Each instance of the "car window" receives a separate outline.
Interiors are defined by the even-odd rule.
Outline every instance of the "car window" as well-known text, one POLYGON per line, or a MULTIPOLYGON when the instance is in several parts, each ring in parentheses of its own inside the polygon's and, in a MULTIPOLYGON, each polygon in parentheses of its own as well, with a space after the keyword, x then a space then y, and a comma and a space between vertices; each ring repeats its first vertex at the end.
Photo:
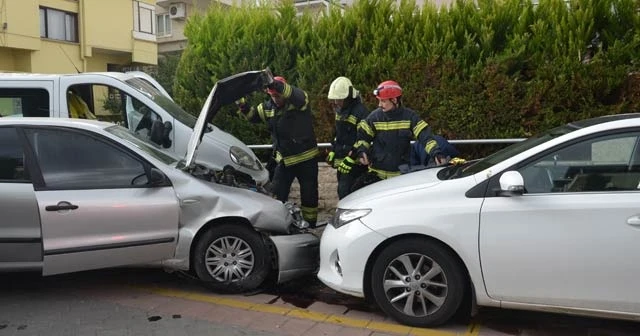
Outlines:
POLYGON ((25 166, 24 152, 21 144, 19 141, 17 132, 15 128, 6 128, 0 128, 0 182, 29 182, 30 178, 27 170, 25 166))
MULTIPOLYGON (((89 119, 96 119, 103 121, 111 122, 129 129, 137 134, 142 138, 146 140, 151 140, 152 129, 154 129, 154 123, 158 122, 162 123, 162 119, 159 114, 154 111, 148 106, 121 90, 110 86, 98 84, 82 84, 69 87, 67 98, 70 117, 74 118, 89 119)), ((156 143, 161 144, 160 135, 153 136, 156 143)), ((155 124, 156 133, 160 131, 155 124)))
POLYGON ((584 192, 603 191, 619 191, 638 190, 640 186, 640 148, 638 148, 638 141, 639 133, 626 133, 614 135, 604 136, 593 139, 582 141, 557 150, 517 170, 523 175, 526 193, 584 192))
POLYGON ((49 93, 46 89, 38 88, 0 88, 0 117, 12 116, 23 117, 49 117, 50 110, 49 105, 49 93))
POLYGON ((124 151, 117 148, 113 145, 84 133, 63 129, 27 129, 26 133, 34 151, 41 170, 46 188, 59 189, 86 189, 125 188, 146 183, 146 177, 143 163, 124 151))
POLYGON ((180 159, 167 152, 166 152, 159 148, 159 146, 154 146, 154 143, 142 138, 137 134, 130 131, 118 125, 115 125, 104 129, 108 132, 122 139, 130 142, 140 149, 168 165, 170 165, 178 161, 180 159))
POLYGON ((131 87, 149 96, 157 104, 174 118, 190 128, 194 128, 197 118, 185 111, 172 100, 167 97, 153 86, 148 84, 138 78, 127 79, 126 81, 131 87))
POLYGON ((548 141, 576 130, 577 128, 571 125, 565 125, 547 131, 536 136, 531 137, 524 141, 513 144, 482 159, 459 168, 454 167, 450 169, 460 169, 454 173, 446 174, 452 178, 460 178, 472 175, 478 173, 499 163, 514 156, 539 145, 548 141))

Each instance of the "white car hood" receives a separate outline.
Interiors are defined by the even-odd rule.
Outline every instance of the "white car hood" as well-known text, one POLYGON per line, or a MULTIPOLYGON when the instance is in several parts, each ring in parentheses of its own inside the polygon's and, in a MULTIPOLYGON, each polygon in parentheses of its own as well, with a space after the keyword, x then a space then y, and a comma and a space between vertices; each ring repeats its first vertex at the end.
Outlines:
POLYGON ((393 196, 393 195, 419 189, 430 188, 443 182, 437 178, 437 173, 443 168, 432 168, 401 175, 385 180, 380 181, 358 190, 350 194, 345 198, 339 201, 338 208, 354 208, 369 201, 380 198, 393 196))

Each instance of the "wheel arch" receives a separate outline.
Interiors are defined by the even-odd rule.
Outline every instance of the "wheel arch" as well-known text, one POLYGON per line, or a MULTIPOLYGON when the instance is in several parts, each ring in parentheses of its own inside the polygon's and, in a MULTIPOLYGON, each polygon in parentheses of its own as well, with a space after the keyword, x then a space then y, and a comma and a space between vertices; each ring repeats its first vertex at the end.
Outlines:
POLYGON ((251 224, 249 220, 243 217, 233 216, 229 216, 225 217, 221 217, 217 218, 211 220, 201 227, 197 231, 192 240, 189 251, 189 267, 190 271, 193 271, 194 260, 193 259, 195 255, 194 251, 196 247, 197 243, 201 238, 204 233, 212 229, 212 228, 227 224, 240 225, 250 229, 255 230, 255 229, 251 224))
POLYGON ((395 236, 388 238, 376 247, 367 260, 363 280, 363 288, 366 300, 372 300, 373 295, 371 285, 371 281, 366 281, 371 279, 373 266, 376 259, 385 248, 394 243, 401 240, 415 238, 421 238, 438 245, 448 251, 455 258, 462 269, 465 282, 465 291, 463 300, 471 299, 471 304, 475 305, 475 291, 469 271, 463 260, 456 251, 447 244, 436 238, 425 234, 409 233, 395 236))

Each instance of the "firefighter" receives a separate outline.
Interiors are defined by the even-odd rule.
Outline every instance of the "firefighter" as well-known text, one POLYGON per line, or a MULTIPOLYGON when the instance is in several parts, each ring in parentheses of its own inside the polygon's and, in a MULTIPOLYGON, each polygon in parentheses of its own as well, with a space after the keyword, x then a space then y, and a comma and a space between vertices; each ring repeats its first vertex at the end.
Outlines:
POLYGON ((287 203, 293 179, 297 178, 300 186, 301 202, 302 217, 314 228, 317 221, 318 205, 318 170, 317 157, 319 153, 314 130, 311 110, 308 96, 306 92, 287 83, 283 77, 277 75, 266 89, 269 99, 255 107, 250 107, 241 100, 238 104, 241 113, 251 122, 263 122, 267 124, 270 132, 275 152, 276 165, 273 177, 273 192, 278 200, 287 203))
POLYGON ((411 139, 415 139, 435 161, 436 165, 446 164, 446 159, 433 136, 429 125, 424 121, 411 109, 402 106, 402 89, 397 82, 389 80, 381 83, 373 92, 379 102, 378 108, 370 113, 367 118, 358 124, 358 139, 355 145, 360 163, 369 166, 368 174, 364 174, 354 185, 354 190, 375 181, 394 177, 401 174, 399 166, 405 164, 409 164, 411 139))
POLYGON ((353 86, 352 82, 346 77, 338 77, 331 83, 328 94, 328 98, 335 111, 335 137, 331 143, 332 147, 327 156, 327 163, 334 168, 338 168, 337 173, 338 186, 337 191, 339 199, 341 199, 348 195, 354 182, 362 173, 366 172, 366 166, 356 164, 356 150, 354 146, 357 135, 357 124, 366 117, 368 113, 367 109, 363 104, 359 93, 353 86), (351 165, 341 165, 343 160, 347 160, 351 161, 351 165))
MULTIPOLYGON (((414 142, 411 147, 410 162, 410 166, 424 166, 428 167, 434 163, 430 156, 426 153, 425 148, 421 146, 419 142, 414 142)), ((457 158, 460 154, 456 147, 443 137, 439 135, 434 135, 434 138, 438 144, 438 146, 441 150, 442 154, 448 159, 452 159, 457 158)))

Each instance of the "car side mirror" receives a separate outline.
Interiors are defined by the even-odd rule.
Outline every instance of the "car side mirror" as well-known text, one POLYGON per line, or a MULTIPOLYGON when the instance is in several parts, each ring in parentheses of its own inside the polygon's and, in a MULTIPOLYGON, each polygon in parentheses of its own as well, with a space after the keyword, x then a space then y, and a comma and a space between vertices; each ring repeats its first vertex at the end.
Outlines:
POLYGON ((167 179, 166 175, 156 168, 151 168, 149 172, 149 178, 148 185, 153 186, 161 186, 166 185, 167 179))
POLYGON ((509 197, 516 196, 520 196, 524 194, 524 181, 522 176, 519 172, 515 171, 507 171, 501 175, 499 180, 500 188, 497 195, 509 197))

